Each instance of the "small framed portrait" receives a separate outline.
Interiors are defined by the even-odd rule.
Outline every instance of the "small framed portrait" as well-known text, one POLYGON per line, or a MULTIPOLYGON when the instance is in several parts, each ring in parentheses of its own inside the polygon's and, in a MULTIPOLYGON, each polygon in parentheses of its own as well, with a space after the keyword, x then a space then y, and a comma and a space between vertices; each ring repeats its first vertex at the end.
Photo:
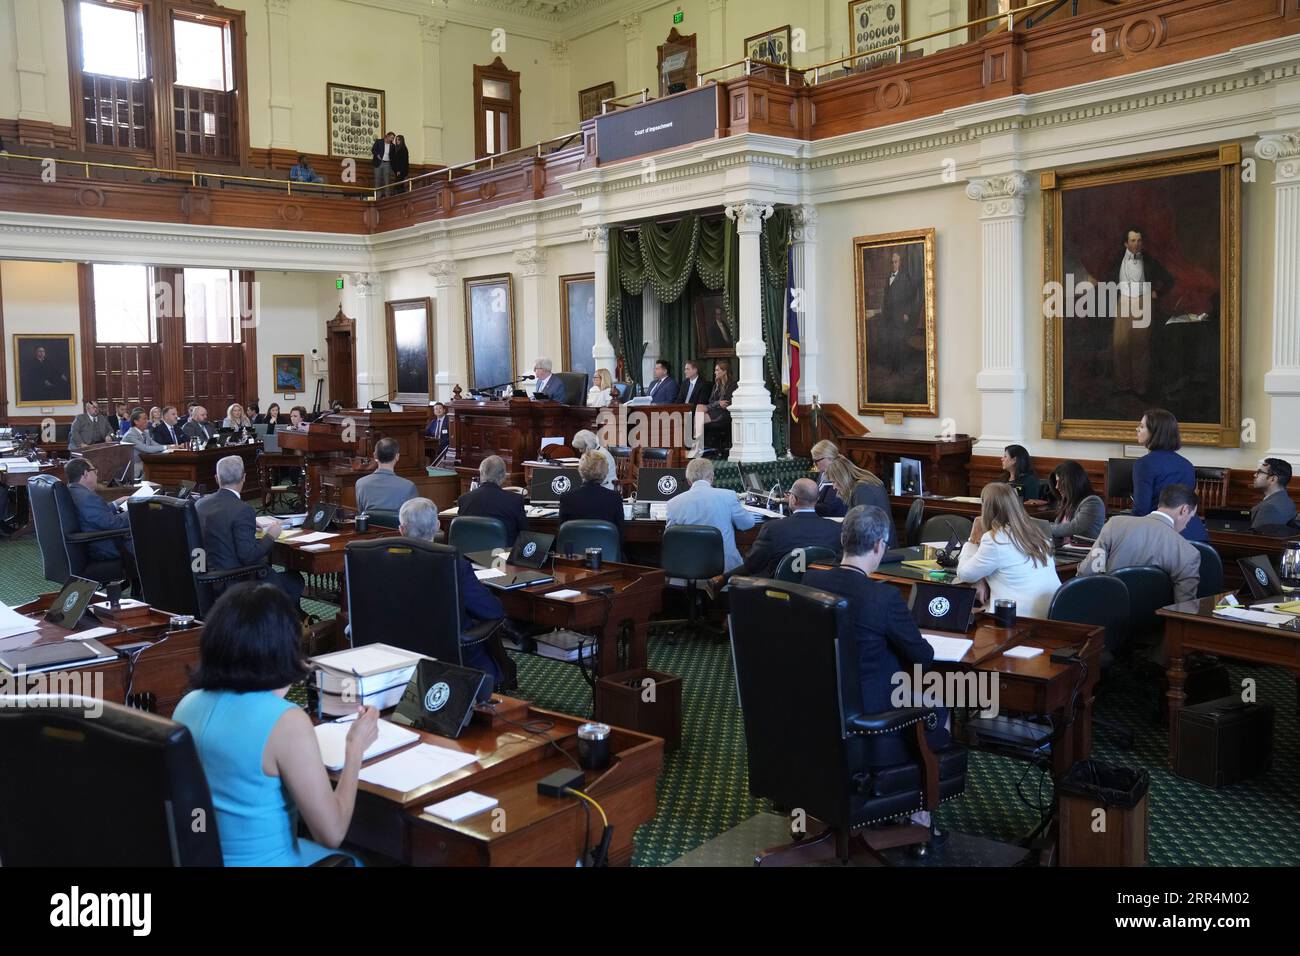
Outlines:
POLYGON ((370 157, 374 140, 382 138, 385 132, 385 91, 327 82, 328 143, 330 156, 361 158, 370 157))
MULTIPOLYGON (((852 53, 859 54, 886 47, 891 47, 905 38, 905 0, 850 0, 848 5, 849 17, 849 31, 852 53)), ((852 69, 858 71, 889 63, 900 62, 900 49, 890 48, 875 56, 865 57, 853 62, 852 69)))
POLYGON ((615 81, 608 81, 579 91, 579 110, 580 120, 585 120, 596 117, 601 114, 602 101, 615 95, 615 81))
POLYGON ((695 298, 693 305, 696 339, 696 350, 699 356, 707 358, 729 358, 735 356, 735 339, 726 312, 724 296, 722 292, 707 292, 695 298))
POLYGON ((432 392, 434 377, 433 334, 433 305, 431 299, 425 298, 390 301, 386 303, 389 383, 396 401, 404 403, 427 403, 432 392))
POLYGON ((593 380, 595 372, 593 354, 595 338, 595 286, 593 273, 560 277, 562 351, 561 360, 565 371, 586 372, 589 381, 593 380))
POLYGON ((783 67, 791 65, 791 25, 787 25, 744 39, 744 58, 783 67))
POLYGON ((305 391, 305 357, 301 354, 275 354, 273 358, 275 381, 274 391, 283 395, 287 398, 293 393, 305 391))
POLYGON ((75 405, 77 401, 75 351, 75 336, 71 334, 13 334, 14 367, 16 371, 16 406, 75 405))
POLYGON ((513 381, 516 377, 515 337, 512 276, 507 274, 464 279, 467 355, 470 388, 484 388, 513 381))
POLYGON ((899 414, 918 417, 937 417, 937 363, 935 297, 935 228, 859 237, 853 239, 856 317, 858 349, 859 413, 870 415, 899 414))

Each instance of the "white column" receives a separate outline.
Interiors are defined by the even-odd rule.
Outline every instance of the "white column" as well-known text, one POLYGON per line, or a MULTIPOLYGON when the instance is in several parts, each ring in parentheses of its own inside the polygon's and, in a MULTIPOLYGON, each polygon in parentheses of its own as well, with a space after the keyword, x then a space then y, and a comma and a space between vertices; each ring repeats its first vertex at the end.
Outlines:
POLYGON ((616 364, 615 351, 607 331, 608 274, 609 262, 609 236, 607 227, 600 226, 587 229, 586 236, 591 242, 593 251, 595 314, 595 331, 593 351, 593 368, 606 368, 613 372, 616 364))
POLYGON ((348 286, 351 302, 345 304, 345 312, 355 317, 357 329, 357 363, 358 381, 357 399, 360 407, 372 400, 383 400, 389 397, 389 386, 387 378, 387 349, 384 298, 384 277, 378 273, 358 273, 351 274, 348 286))
POLYGON ((1263 134, 1254 150, 1258 157, 1274 162, 1275 211, 1272 367, 1265 376, 1264 386, 1270 402, 1269 447, 1266 456, 1283 458, 1300 466, 1300 269, 1296 268, 1300 260, 1300 131, 1263 134))
MULTIPOLYGON (((652 380, 654 365, 661 356, 659 352, 662 340, 661 331, 661 305, 648 283, 643 290, 642 309, 642 323, 645 346, 642 363, 642 382, 647 383, 652 380)), ((680 381, 681 377, 681 369, 669 369, 674 379, 680 381)))
MULTIPOLYGON (((727 57, 725 18, 726 0, 708 0, 708 44, 709 58, 707 63, 697 63, 697 69, 702 70, 712 69, 733 61, 735 57, 727 57)), ((725 74, 719 74, 720 79, 725 74)))
POLYGON ((436 298, 434 331, 435 347, 435 386, 438 399, 445 401, 451 399, 453 387, 460 385, 465 393, 468 388, 468 377, 463 292, 456 261, 447 255, 436 259, 430 265, 428 271, 433 280, 436 298))
MULTIPOLYGON (((999 455, 1007 444, 1027 442, 1026 423, 1027 380, 1024 353, 1025 321, 1024 285, 1025 281, 1023 240, 1025 195, 1029 187, 1028 177, 1020 171, 981 179, 972 179, 967 186, 967 196, 981 204, 981 276, 982 364, 976 382, 980 397, 979 439, 972 450, 975 455, 999 455)), ((975 432, 974 422, 956 417, 957 432, 975 432)))
POLYGON ((437 163, 443 161, 443 140, 441 54, 441 34, 447 23, 446 19, 421 16, 419 22, 422 44, 422 68, 423 86, 422 91, 423 163, 437 163))
POLYGON ((271 148, 292 149, 296 146, 294 137, 292 87, 290 68, 291 56, 291 30, 289 19, 291 0, 268 0, 267 6, 268 26, 271 148))
POLYGON ((771 461, 775 459, 772 428, 773 405, 763 379, 763 360, 766 350, 762 337, 760 291, 760 239, 763 221, 772 215, 772 206, 754 202, 745 202, 726 206, 726 215, 737 222, 739 241, 739 337, 736 347, 739 363, 738 385, 730 408, 733 439, 730 460, 741 462, 771 461))
POLYGON ((49 122, 46 92, 46 67, 41 26, 41 3, 37 0, 14 0, 13 9, 15 37, 14 48, 16 55, 15 65, 18 82, 18 119, 37 122, 49 122))
POLYGON ((657 83, 647 84, 647 76, 642 67, 642 52, 640 43, 642 35, 642 23, 640 14, 633 13, 620 19, 620 25, 624 28, 626 72, 626 82, 625 93, 631 93, 650 85, 653 94, 658 91, 657 83))
POLYGON ((800 404, 810 404, 814 395, 819 396, 819 316, 817 308, 817 232, 818 214, 815 205, 806 204, 792 207, 792 244, 794 275, 793 287, 798 294, 800 335, 800 404))
MULTIPOLYGON (((544 279, 547 274, 547 250, 539 247, 527 247, 514 250, 514 260, 519 269, 519 297, 516 324, 521 331, 520 350, 517 356, 518 368, 514 371, 517 376, 531 373, 534 361, 539 357, 547 357, 551 359, 556 370, 563 370, 557 347, 553 351, 552 338, 547 331, 552 324, 545 303, 544 279)), ((524 387, 531 390, 533 383, 526 383, 524 387)))
POLYGON ((560 40, 550 43, 548 62, 551 74, 551 133, 556 136, 576 130, 578 125, 576 97, 571 82, 571 58, 567 41, 560 40))

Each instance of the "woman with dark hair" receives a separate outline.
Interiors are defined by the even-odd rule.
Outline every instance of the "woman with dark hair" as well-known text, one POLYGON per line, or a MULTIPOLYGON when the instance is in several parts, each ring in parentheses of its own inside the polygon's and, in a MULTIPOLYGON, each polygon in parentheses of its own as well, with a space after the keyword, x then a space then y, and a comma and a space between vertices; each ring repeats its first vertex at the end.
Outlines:
MULTIPOLYGON (((1178 422, 1171 412, 1159 408, 1147 410, 1136 429, 1137 442, 1148 449, 1148 454, 1134 462, 1132 471, 1133 491, 1133 516, 1144 516, 1156 509, 1162 489, 1171 484, 1178 484, 1194 490, 1196 485, 1194 468, 1190 461, 1177 452, 1182 443, 1178 422)), ((1181 533, 1187 540, 1208 542, 1209 536, 1201 517, 1195 514, 1181 533)))
POLYGON ((1032 460, 1026 448, 1014 444, 1005 447, 1001 462, 1006 477, 1002 480, 1014 487, 1021 500, 1038 500, 1044 498, 1043 483, 1036 477, 1032 460))
POLYGON ((274 426, 283 424, 280 420, 281 416, 279 403, 273 402, 268 407, 266 413, 256 416, 253 423, 274 426))
POLYGON ((1105 521, 1105 506, 1103 500, 1095 494, 1085 470, 1076 461, 1064 461, 1053 470, 1051 480, 1056 496, 1061 502, 1051 526, 1051 533, 1055 539, 1065 539, 1076 535, 1094 539, 1098 536, 1105 521))
POLYGON ((189 728, 211 789, 224 861, 227 866, 305 866, 316 862, 342 843, 352 819, 359 771, 366 748, 378 738, 378 710, 362 706, 347 735, 344 766, 336 789, 331 787, 311 721, 304 710, 284 698, 289 688, 309 673, 299 653, 301 625, 296 609, 280 589, 268 584, 247 583, 231 588, 218 600, 207 617, 201 641, 199 668, 191 682, 193 687, 176 708, 173 718, 189 728), (318 843, 296 836, 299 813, 318 843))

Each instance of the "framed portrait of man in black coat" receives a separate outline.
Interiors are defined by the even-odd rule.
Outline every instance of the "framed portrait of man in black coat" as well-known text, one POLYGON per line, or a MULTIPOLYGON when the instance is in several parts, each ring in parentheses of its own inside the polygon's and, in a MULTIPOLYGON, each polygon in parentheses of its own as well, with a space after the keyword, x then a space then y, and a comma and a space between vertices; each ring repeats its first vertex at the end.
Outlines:
POLYGON ((75 336, 71 334, 14 334, 13 339, 14 366, 16 371, 16 405, 23 406, 74 405, 77 401, 75 374, 75 336))

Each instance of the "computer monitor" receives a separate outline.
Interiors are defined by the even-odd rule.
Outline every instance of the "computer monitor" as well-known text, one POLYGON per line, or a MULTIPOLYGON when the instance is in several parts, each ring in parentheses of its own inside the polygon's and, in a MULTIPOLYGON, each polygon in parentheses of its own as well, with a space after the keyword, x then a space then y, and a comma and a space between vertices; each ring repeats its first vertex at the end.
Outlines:
POLYGON ((560 496, 566 492, 582 485, 582 480, 578 468, 569 468, 533 467, 530 485, 530 503, 537 505, 551 505, 558 504, 560 496))
POLYGON ((1127 458, 1111 458, 1106 461, 1105 491, 1107 498, 1118 498, 1126 501, 1132 497, 1134 489, 1132 475, 1133 466, 1135 459, 1127 458))
POLYGON ((919 460, 904 457, 899 459, 895 466, 895 494, 916 496, 923 494, 922 468, 919 460))
POLYGON ((688 488, 685 468, 648 468, 642 467, 638 473, 637 496, 638 502, 668 501, 688 488))

